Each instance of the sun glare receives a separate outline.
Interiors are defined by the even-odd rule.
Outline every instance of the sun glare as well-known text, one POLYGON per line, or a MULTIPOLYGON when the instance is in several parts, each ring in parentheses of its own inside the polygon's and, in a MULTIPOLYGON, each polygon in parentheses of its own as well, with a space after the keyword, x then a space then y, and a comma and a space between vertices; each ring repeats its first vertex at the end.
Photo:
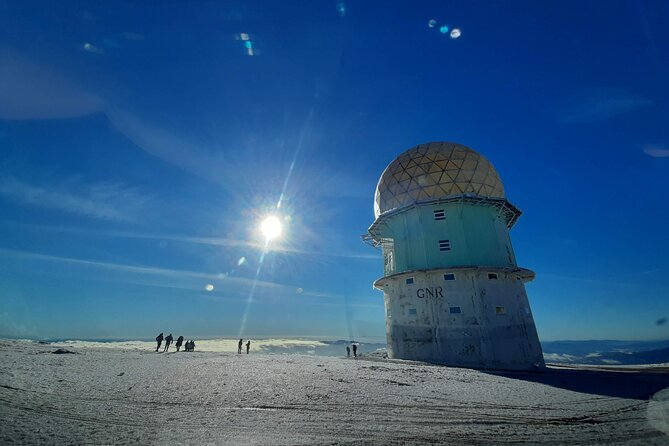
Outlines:
POLYGON ((275 239, 281 236, 283 229, 281 221, 275 216, 267 216, 261 223, 260 228, 262 233, 267 241, 275 239))

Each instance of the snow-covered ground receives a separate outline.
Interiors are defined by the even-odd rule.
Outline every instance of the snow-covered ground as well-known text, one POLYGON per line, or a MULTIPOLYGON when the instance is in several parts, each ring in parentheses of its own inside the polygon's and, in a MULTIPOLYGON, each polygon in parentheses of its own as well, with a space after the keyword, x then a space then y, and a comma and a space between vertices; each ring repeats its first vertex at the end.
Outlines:
POLYGON ((667 391, 656 393, 669 385, 669 374, 627 369, 623 371, 563 369, 537 373, 496 373, 446 367, 367 356, 359 359, 302 355, 245 354, 208 352, 158 354, 151 350, 67 346, 79 354, 53 354, 57 346, 24 341, 0 341, 0 443, 31 444, 315 444, 487 444, 491 443, 608 444, 669 444, 667 391))

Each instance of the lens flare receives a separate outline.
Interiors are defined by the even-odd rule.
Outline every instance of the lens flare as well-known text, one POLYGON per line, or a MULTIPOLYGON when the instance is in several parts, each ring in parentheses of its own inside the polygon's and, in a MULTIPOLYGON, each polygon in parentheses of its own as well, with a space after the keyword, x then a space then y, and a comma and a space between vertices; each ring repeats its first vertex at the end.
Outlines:
POLYGON ((429 28, 433 28, 437 25, 437 21, 433 19, 431 19, 430 21, 429 19, 428 26, 429 28))
POLYGON ((346 6, 344 2, 342 1, 341 1, 337 3, 337 10, 340 16, 340 17, 344 17, 346 14, 346 6))
POLYGON ((446 25, 444 25, 440 27, 440 31, 443 35, 444 34, 448 33, 450 28, 446 25))
POLYGON ((452 39, 456 39, 460 37, 461 35, 461 30, 457 28, 455 28, 451 31, 450 36, 452 39))
POLYGON ((102 54, 103 50, 100 48, 88 42, 87 42, 83 44, 83 48, 86 52, 98 54, 102 54))

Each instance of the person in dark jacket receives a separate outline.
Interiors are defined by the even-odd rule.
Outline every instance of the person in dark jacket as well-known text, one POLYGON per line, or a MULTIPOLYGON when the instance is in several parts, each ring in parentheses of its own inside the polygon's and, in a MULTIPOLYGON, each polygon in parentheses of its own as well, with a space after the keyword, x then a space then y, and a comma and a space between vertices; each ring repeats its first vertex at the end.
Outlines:
POLYGON ((243 339, 240 339, 238 343, 238 354, 241 354, 242 352, 243 339))
POLYGON ((169 334, 165 339, 165 343, 164 352, 167 352, 173 340, 173 338, 172 334, 169 334))
POLYGON ((355 343, 353 345, 352 343, 352 347, 354 358, 357 358, 357 346, 355 343))
POLYGON ((156 352, 158 352, 158 351, 161 346, 163 339, 163 333, 160 333, 156 338, 157 345, 156 352))
POLYGON ((250 345, 250 341, 247 341, 246 346, 246 354, 249 354, 250 345))
POLYGON ((176 345, 177 352, 179 352, 181 347, 183 343, 184 337, 182 336, 180 336, 177 338, 176 345))

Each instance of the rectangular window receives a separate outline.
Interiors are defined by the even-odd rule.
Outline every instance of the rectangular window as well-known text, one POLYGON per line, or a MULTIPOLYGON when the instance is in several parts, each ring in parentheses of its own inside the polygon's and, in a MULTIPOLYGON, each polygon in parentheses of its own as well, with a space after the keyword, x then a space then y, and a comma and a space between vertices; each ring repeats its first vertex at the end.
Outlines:
POLYGON ((439 243, 439 250, 442 251, 451 251, 450 240, 439 240, 438 245, 439 243))
POLYGON ((444 280, 447 281, 452 281, 456 280, 456 277, 454 273, 446 273, 448 274, 444 274, 444 280))
POLYGON ((498 278, 498 277, 497 273, 488 273, 488 279, 491 280, 497 280, 498 278))
POLYGON ((406 282, 407 285, 413 284, 414 282, 414 278, 412 277, 408 278, 407 278, 405 282, 406 282))
POLYGON ((450 314, 461 314, 461 308, 458 306, 453 306, 455 307, 450 307, 449 310, 450 314))
POLYGON ((408 309, 407 314, 410 315, 417 315, 417 310, 414 308, 410 309, 408 309))
POLYGON ((500 306, 496 306, 495 309, 497 315, 501 315, 506 313, 505 308, 506 307, 500 306))
POLYGON ((434 219, 437 220, 445 220, 445 211, 443 210, 435 210, 434 213, 434 219))

